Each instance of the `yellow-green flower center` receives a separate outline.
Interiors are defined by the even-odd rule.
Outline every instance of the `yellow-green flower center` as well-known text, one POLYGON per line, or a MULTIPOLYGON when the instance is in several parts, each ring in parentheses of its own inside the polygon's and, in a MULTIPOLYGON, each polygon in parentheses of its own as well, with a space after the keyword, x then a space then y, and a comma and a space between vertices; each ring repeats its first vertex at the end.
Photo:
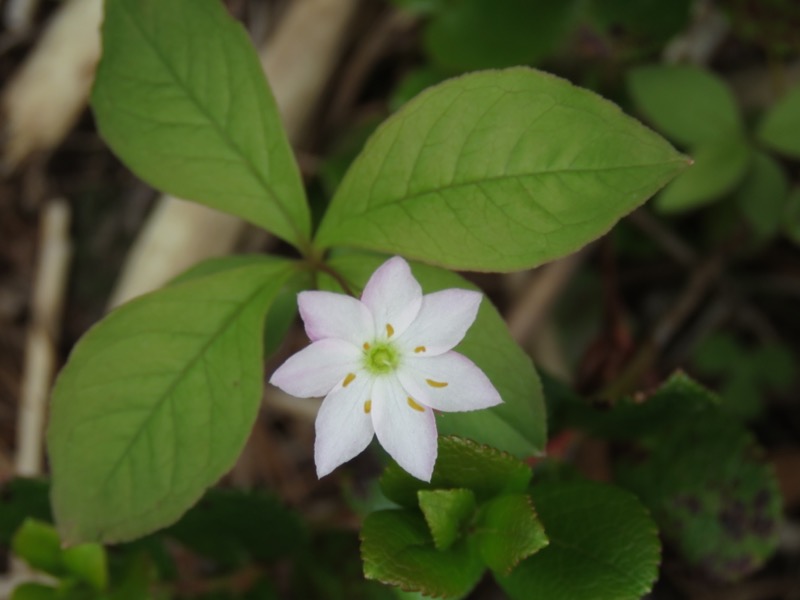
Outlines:
POLYGON ((373 345, 365 344, 364 363, 366 370, 374 374, 380 375, 389 373, 393 371, 398 367, 400 360, 400 355, 393 345, 388 343, 377 343, 373 345))

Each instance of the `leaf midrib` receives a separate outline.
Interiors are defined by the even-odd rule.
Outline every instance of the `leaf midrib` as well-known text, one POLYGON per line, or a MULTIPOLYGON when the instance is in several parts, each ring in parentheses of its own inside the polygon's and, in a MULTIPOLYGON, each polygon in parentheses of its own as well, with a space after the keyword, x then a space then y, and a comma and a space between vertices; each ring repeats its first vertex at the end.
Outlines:
POLYGON ((137 443, 153 418, 163 407, 174 391, 207 352, 229 328, 236 319, 273 281, 269 280, 260 286, 239 305, 233 309, 231 313, 222 323, 218 329, 200 348, 196 353, 176 375, 173 381, 161 394, 143 421, 135 434, 129 441, 112 467, 108 472, 98 490, 106 490, 108 485, 116 475, 119 469, 128 456, 133 446, 137 443))
POLYGON ((204 116, 216 131, 219 137, 233 150, 235 155, 239 156, 241 161, 261 185, 280 212, 285 221, 297 237, 297 242, 302 245, 309 242, 294 222, 286 208, 267 182, 257 167, 226 132, 212 115, 206 110, 204 106, 171 65, 155 43, 154 40, 129 10, 124 2, 119 2, 128 19, 146 42, 157 57, 167 72, 172 76, 178 87, 192 103, 200 114, 204 116))

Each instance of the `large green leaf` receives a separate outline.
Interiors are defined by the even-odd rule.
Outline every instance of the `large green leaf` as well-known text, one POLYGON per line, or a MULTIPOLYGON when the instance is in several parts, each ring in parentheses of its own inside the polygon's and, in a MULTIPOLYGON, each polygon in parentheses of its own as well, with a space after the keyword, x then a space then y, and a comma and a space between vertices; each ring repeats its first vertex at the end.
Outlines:
MULTIPOLYGON (((502 319, 488 299, 484 299, 475 322, 456 349, 476 363, 490 379, 502 397, 504 404, 485 410, 456 413, 441 413, 437 418, 439 433, 463 436, 519 456, 527 456, 541 452, 546 442, 546 421, 543 396, 538 376, 529 358, 511 337, 502 319)), ((351 254, 333 258, 329 264, 351 282, 353 289, 360 290, 372 273, 386 258, 373 255, 351 254)), ((421 264, 412 264, 413 272, 426 294, 446 288, 463 288, 476 289, 474 285, 452 272, 421 264)), ((335 290, 335 283, 323 277, 321 283, 335 290)))
POLYGON ((760 140, 770 147, 792 158, 800 159, 800 85, 794 88, 767 113, 760 124, 757 132, 760 140))
POLYGON ((474 493, 468 489, 459 489, 423 490, 418 491, 419 506, 424 516, 437 550, 448 550, 461 535, 461 530, 474 514, 476 507, 476 501, 474 493))
POLYGON ((522 562, 508 575, 495 572, 496 579, 513 600, 527 600, 534 598, 581 600, 639 600, 650 590, 657 576, 660 550, 656 528, 644 509, 632 495, 612 486, 586 482, 570 483, 561 482, 532 487, 533 501, 550 542, 548 546, 522 562))
POLYGON ((747 174, 736 194, 736 198, 740 209, 752 228, 754 233, 760 238, 768 238, 775 234, 783 221, 785 206, 789 191, 789 182, 780 163, 766 153, 756 152, 753 157, 751 168, 747 174))
POLYGON ((548 544, 548 539, 534 508, 530 497, 525 494, 509 494, 495 498, 484 505, 474 534, 478 542, 481 555, 486 565, 496 572, 508 574, 524 559, 539 551, 548 544))
POLYGON ((694 165, 668 185, 656 199, 655 203, 658 210, 664 213, 674 213, 697 208, 721 199, 726 194, 732 192, 745 176, 750 165, 751 149, 747 140, 737 134, 696 147, 691 153, 695 161, 694 165))
POLYGON ((48 444, 53 477, 52 499, 57 523, 66 543, 90 540, 111 542, 131 539, 175 521, 233 464, 245 442, 257 412, 262 392, 262 325, 267 308, 293 270, 290 262, 273 260, 196 279, 149 294, 120 307, 89 332, 75 348, 54 389, 48 444))
POLYGON ((427 24, 424 35, 426 49, 433 60, 443 66, 463 71, 491 68, 497 68, 534 63, 547 55, 563 40, 575 11, 575 0, 562 0, 556 3, 549 0, 507 0, 498 3, 494 0, 462 0, 455 3, 444 3, 427 24))
POLYGON ((474 546, 465 542, 457 543, 444 552, 436 549, 425 521, 422 516, 403 510, 385 510, 370 514, 364 522, 361 533, 361 552, 364 565, 364 574, 367 579, 373 579, 411 591, 418 591, 428 596, 452 598, 465 596, 476 585, 484 570, 484 566, 474 546))
POLYGON ((508 271, 534 266, 572 252, 609 230, 617 220, 641 204, 689 164, 667 142, 599 96, 556 77, 526 67, 498 71, 479 72, 448 81, 417 96, 380 126, 349 170, 321 224, 316 241, 322 247, 340 245, 395 253, 449 267, 470 270, 508 271))
POLYGON ((659 130, 679 143, 689 146, 711 142, 723 137, 742 132, 741 117, 733 95, 725 83, 709 72, 695 67, 683 66, 647 66, 632 70, 628 77, 628 86, 633 99, 641 111, 659 130))
POLYGON ((98 69, 92 102, 100 132, 112 148, 135 173, 159 189, 241 217, 302 248, 309 244, 310 218, 297 166, 256 54, 243 28, 228 16, 219 0, 108 0, 103 28, 103 55, 98 69))

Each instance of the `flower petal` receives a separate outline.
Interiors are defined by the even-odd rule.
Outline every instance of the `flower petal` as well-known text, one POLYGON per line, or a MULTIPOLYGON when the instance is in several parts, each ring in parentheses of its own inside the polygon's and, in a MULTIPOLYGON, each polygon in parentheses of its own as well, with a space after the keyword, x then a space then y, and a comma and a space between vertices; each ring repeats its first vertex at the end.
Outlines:
POLYGON ((388 338, 400 336, 412 322, 419 312, 422 301, 422 291, 420 285, 413 276, 407 262, 400 257, 394 257, 386 262, 375 271, 365 286, 361 299, 373 314, 376 334, 388 338))
POLYGON ((321 406, 316 419, 315 460, 318 477, 323 477, 345 462, 349 461, 364 450, 373 438, 374 432, 371 416, 365 409, 365 402, 369 401, 373 379, 363 373, 359 373, 347 386, 339 386, 326 397, 321 406))
POLYGON ((303 320, 308 337, 313 341, 330 338, 334 338, 348 341, 359 347, 365 342, 374 339, 373 317, 366 305, 357 299, 343 294, 321 291, 303 291, 298 296, 298 305, 300 314, 303 320))
POLYGON ((460 342, 475 319, 483 296, 478 292, 460 289, 448 289, 423 296, 422 306, 415 320, 398 339, 396 343, 404 352, 417 356, 436 356, 450 350, 460 342))
POLYGON ((361 368, 361 350, 352 344, 338 339, 324 339, 313 343, 292 356, 275 371, 269 382, 296 397, 316 397, 325 396, 350 373, 354 373, 361 368))
POLYGON ((432 410, 411 400, 394 376, 376 377, 372 391, 372 414, 374 429, 380 443, 393 459, 404 469, 415 477, 424 481, 430 481, 437 454, 437 434, 435 418, 432 410))
POLYGON ((459 353, 451 351, 437 356, 422 358, 407 358, 397 373, 397 377, 406 391, 420 403, 440 411, 452 412, 478 410, 494 406, 502 402, 500 395, 486 375, 471 360, 459 353))

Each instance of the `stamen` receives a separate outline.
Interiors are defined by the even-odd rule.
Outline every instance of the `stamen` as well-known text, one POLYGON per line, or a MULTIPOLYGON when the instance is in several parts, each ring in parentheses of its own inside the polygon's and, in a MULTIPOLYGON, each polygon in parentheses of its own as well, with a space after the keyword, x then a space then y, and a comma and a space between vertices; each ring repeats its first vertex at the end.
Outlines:
POLYGON ((425 411, 424 407, 420 406, 419 404, 415 402, 413 398, 409 397, 408 396, 407 401, 408 405, 413 409, 418 411, 423 412, 425 411))
POLYGON ((386 327, 387 337, 392 337, 392 336, 394 333, 394 329, 391 324, 388 324, 387 322, 386 327))
POLYGON ((370 347, 371 347, 369 343, 365 342, 363 345, 363 347, 365 351, 370 349, 370 347))
POLYGON ((414 349, 415 354, 416 353, 426 352, 426 347, 424 346, 419 346, 414 349))
POLYGON ((365 414, 369 414, 371 411, 371 407, 372 403, 371 400, 367 400, 364 404, 364 410, 365 414))
POLYGON ((440 382, 430 379, 426 379, 426 383, 430 386, 436 388, 443 388, 447 386, 449 384, 446 382, 440 382))
POLYGON ((357 376, 353 373, 348 373, 343 382, 343 387, 347 387, 356 377, 357 376))

